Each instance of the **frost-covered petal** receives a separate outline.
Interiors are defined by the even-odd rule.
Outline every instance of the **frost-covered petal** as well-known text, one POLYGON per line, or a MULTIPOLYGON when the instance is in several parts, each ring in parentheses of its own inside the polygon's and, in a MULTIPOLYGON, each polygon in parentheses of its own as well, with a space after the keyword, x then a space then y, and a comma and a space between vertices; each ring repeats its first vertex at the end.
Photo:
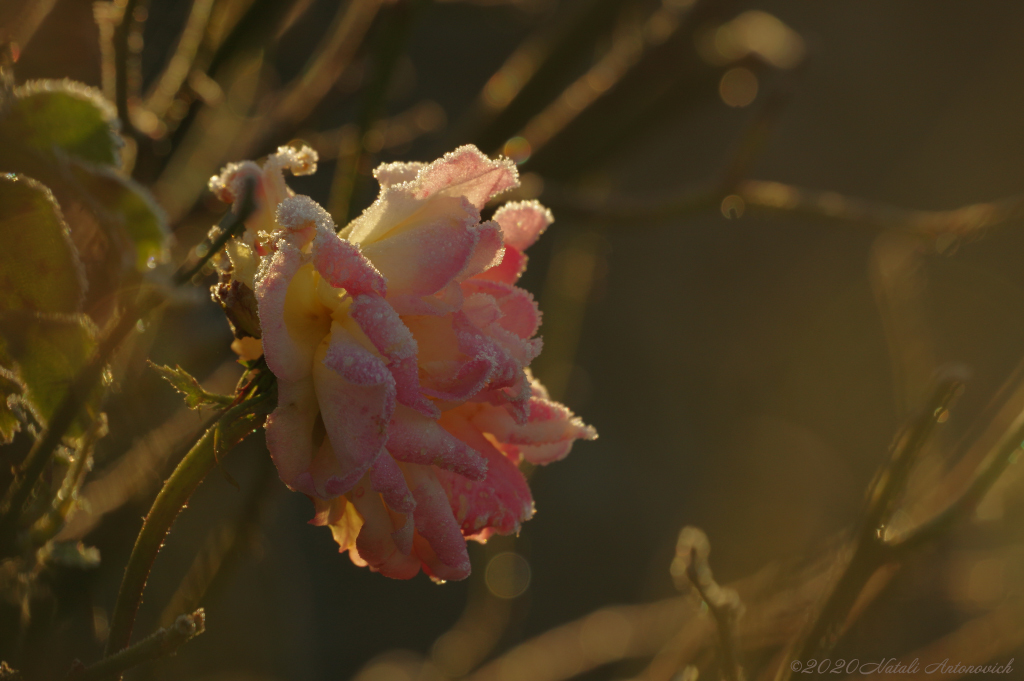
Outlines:
POLYGON ((421 551, 418 542, 413 544, 429 572, 436 577, 445 580, 461 580, 470 574, 470 564, 465 542, 458 524, 455 520, 445 491, 438 481, 431 467, 404 463, 402 467, 417 504, 414 515, 416 531, 429 545, 431 552, 421 551))
POLYGON ((379 493, 389 508, 397 512, 405 514, 411 513, 417 507, 403 476, 402 472, 391 456, 386 452, 376 458, 375 464, 370 467, 369 478, 372 489, 379 493))
POLYGON ((373 173, 383 190, 393 185, 411 181, 415 179, 417 174, 426 164, 422 162, 394 162, 382 164, 374 169, 373 173))
POLYGON ((471 279, 462 284, 464 294, 482 293, 488 295, 494 299, 502 315, 497 321, 500 326, 524 339, 532 338, 536 334, 541 322, 541 313, 532 295, 528 291, 505 283, 475 279, 471 279))
POLYGON ((504 157, 492 160, 472 145, 463 145, 421 169, 413 183, 418 198, 425 198, 440 194, 448 196, 461 196, 480 209, 493 197, 518 185, 518 172, 513 161, 504 157))
POLYGON ((448 209, 430 211, 436 214, 416 216, 415 225, 393 227, 385 238, 362 244, 363 253, 386 278, 389 292, 396 294, 432 295, 462 274, 473 261, 480 238, 490 231, 479 226, 479 214, 459 199, 439 198, 431 203, 448 209))
POLYGON ((517 532, 521 524, 533 515, 533 501, 527 481, 513 462, 492 446, 483 433, 468 421, 461 412, 466 409, 457 409, 447 412, 442 418, 442 424, 451 434, 481 453, 488 465, 487 474, 483 480, 472 481, 445 471, 437 471, 436 476, 449 497, 454 515, 464 535, 471 538, 486 539, 490 533, 509 534, 517 532))
POLYGON ((438 409, 421 393, 417 361, 417 343, 412 334, 388 302, 376 294, 363 294, 355 296, 349 309, 349 313, 376 348, 386 360, 396 383, 398 401, 415 409, 428 416, 436 418, 439 414, 438 409))
POLYGON ((295 381, 308 376, 311 370, 314 352, 330 328, 330 314, 317 299, 316 282, 312 266, 297 247, 286 241, 281 241, 275 253, 264 259, 257 274, 254 291, 257 302, 265 357, 270 370, 280 379, 295 381))
POLYGON ((551 211, 534 200, 529 201, 513 202, 506 203, 495 212, 493 219, 501 226, 504 237, 505 245, 513 247, 520 251, 524 251, 531 246, 554 220, 551 211))
POLYGON ((586 425, 564 405, 541 397, 532 397, 529 401, 528 417, 525 423, 518 423, 506 409, 490 405, 480 405, 469 418, 474 427, 492 436, 502 451, 516 459, 520 456, 535 464, 545 464, 565 457, 571 449, 573 442, 579 439, 592 440, 597 437, 596 429, 586 425))
POLYGON ((319 417, 319 408, 311 376, 298 381, 278 380, 278 405, 267 418, 265 425, 267 446, 281 479, 290 489, 312 495, 317 493, 309 471, 322 439, 322 433, 317 437, 316 429, 319 417))
POLYGON ((382 451, 387 438, 387 426, 392 417, 395 405, 395 381, 381 359, 362 346, 336 322, 332 327, 329 343, 325 341, 318 350, 313 368, 314 386, 333 457, 342 470, 342 474, 328 481, 326 491, 332 496, 345 492, 367 471, 382 451))
POLYGON ((506 244, 503 251, 503 257, 500 263, 475 276, 475 280, 486 280, 510 284, 515 284, 526 270, 528 259, 524 253, 512 246, 506 244))
POLYGON ((406 408, 398 407, 390 427, 387 448, 392 457, 400 461, 424 465, 432 465, 469 479, 480 480, 486 475, 487 465, 479 453, 441 427, 438 423, 406 408))

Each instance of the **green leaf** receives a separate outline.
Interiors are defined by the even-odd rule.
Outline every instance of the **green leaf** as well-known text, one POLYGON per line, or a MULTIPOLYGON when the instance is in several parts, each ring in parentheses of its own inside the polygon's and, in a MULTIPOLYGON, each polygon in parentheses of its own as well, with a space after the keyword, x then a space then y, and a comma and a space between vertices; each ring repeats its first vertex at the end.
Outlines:
POLYGON ((210 404, 222 406, 228 406, 234 403, 234 397, 227 395, 214 394, 203 389, 197 380, 178 365, 173 369, 167 366, 160 365, 150 362, 150 366, 154 369, 178 391, 184 395, 187 406, 192 409, 196 409, 203 405, 210 404))
POLYGON ((19 415, 15 409, 15 404, 24 392, 24 387, 11 370, 0 367, 0 445, 11 443, 14 436, 20 429, 22 424, 19 415))
POLYGON ((59 207, 51 192, 43 185, 27 177, 16 175, 0 175, 0 243, 4 244, 0 252, 0 311, 21 310, 48 313, 71 313, 79 310, 86 287, 84 271, 59 207))
POLYGON ((62 153, 91 163, 112 166, 120 165, 119 150, 123 143, 117 132, 119 124, 114 107, 95 89, 73 80, 33 80, 15 89, 4 116, 0 120, 0 130, 33 150, 46 153, 62 153))
POLYGON ((95 202, 89 208, 110 229, 121 230, 134 249, 134 264, 141 271, 167 259, 167 245, 168 233, 165 215, 147 191, 140 185, 109 168, 72 162, 70 170, 79 187, 95 202))
MULTIPOLYGON (((13 371, 20 382, 25 386, 24 401, 42 426, 48 422, 59 403, 65 396, 74 378, 90 358, 95 349, 97 330, 86 315, 46 315, 15 311, 0 313, 0 364, 13 371)), ((97 389, 90 401, 97 407, 101 390, 97 389)), ((68 433, 72 436, 79 434, 82 430, 76 426, 68 433)))

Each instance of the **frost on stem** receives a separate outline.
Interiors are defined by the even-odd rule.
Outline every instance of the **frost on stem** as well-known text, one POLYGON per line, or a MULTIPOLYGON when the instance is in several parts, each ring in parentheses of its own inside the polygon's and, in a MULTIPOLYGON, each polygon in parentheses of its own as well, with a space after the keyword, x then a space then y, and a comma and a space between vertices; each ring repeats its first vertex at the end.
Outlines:
POLYGON ((677 540, 676 553, 670 567, 670 572, 677 588, 684 592, 694 589, 715 618, 719 634, 719 654, 723 677, 729 681, 741 681, 745 678, 737 657, 736 632, 736 623, 743 614, 744 607, 737 592, 733 589, 721 586, 714 580, 708 560, 710 552, 710 544, 704 532, 698 528, 687 526, 682 529, 677 540))

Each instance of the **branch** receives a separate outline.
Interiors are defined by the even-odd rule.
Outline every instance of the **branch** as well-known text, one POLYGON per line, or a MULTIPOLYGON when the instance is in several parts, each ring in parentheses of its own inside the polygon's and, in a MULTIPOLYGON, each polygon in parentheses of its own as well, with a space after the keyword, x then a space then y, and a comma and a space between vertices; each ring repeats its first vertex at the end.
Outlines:
POLYGON ((90 666, 73 668, 65 681, 101 681, 118 676, 125 671, 146 662, 174 653, 182 644, 205 632, 205 614, 203 609, 199 609, 188 615, 180 615, 170 627, 158 630, 138 643, 115 654, 109 656, 90 666))
POLYGON ((615 223, 629 223, 635 227, 687 218, 719 206, 727 196, 735 196, 743 208, 768 212, 778 212, 815 218, 879 230, 892 229, 932 238, 943 236, 960 237, 976 236, 980 231, 1024 217, 1024 193, 990 202, 972 204, 951 210, 938 211, 905 209, 882 203, 842 195, 835 192, 808 189, 772 181, 748 180, 740 182, 730 193, 724 193, 719 186, 702 186, 688 190, 674 197, 620 198, 600 201, 572 191, 550 187, 545 193, 545 202, 561 214, 579 218, 592 218, 615 223))
POLYGON ((153 562, 163 543, 169 529, 197 486, 218 461, 220 456, 259 427, 276 402, 276 386, 273 375, 268 371, 260 371, 252 382, 247 398, 224 412, 220 418, 200 439, 178 465, 157 496, 144 522, 136 541, 122 580, 112 618, 106 652, 109 657, 128 646, 143 593, 153 562))

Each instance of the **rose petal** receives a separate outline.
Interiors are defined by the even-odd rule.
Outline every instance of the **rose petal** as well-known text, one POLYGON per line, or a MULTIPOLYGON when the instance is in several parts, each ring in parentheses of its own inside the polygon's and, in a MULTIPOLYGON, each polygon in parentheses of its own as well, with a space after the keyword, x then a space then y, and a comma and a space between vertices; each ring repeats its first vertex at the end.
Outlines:
POLYGON ((424 465, 432 465, 470 479, 479 480, 486 475, 487 465, 479 453, 449 433, 436 422, 406 408, 399 407, 389 428, 387 449, 391 456, 400 461, 424 465))
POLYGON ((520 251, 524 251, 531 246, 554 220, 551 211, 534 200, 529 201, 509 202, 500 207, 494 214, 493 219, 501 226, 504 237, 505 245, 513 247, 520 251))
POLYGON ((314 431, 319 417, 319 408, 313 386, 313 380, 311 376, 299 381, 278 380, 278 405, 267 418, 265 425, 266 440, 269 452, 281 479, 289 489, 315 495, 316 489, 309 471, 313 459, 320 447, 323 431, 319 439, 314 431))
POLYGON ((436 476, 449 497, 452 509, 464 535, 471 538, 486 538, 489 533, 511 534, 518 531, 521 524, 533 516, 533 501, 527 481, 512 461, 493 447, 480 430, 473 426, 460 412, 471 407, 447 411, 440 422, 450 433, 482 454, 488 465, 486 478, 479 481, 471 481, 444 471, 437 471, 436 476))
POLYGON ((480 210, 494 196, 518 185, 518 172, 514 162, 507 158, 491 160, 472 145, 466 145, 458 148, 426 166, 418 174, 415 182, 417 198, 425 198, 439 194, 464 197, 480 210))
POLYGON ((299 249, 286 241, 281 241, 276 252, 262 262, 256 279, 254 292, 257 301, 265 358, 270 369, 279 379, 297 381, 309 375, 314 352, 330 328, 329 311, 320 303, 316 293, 316 283, 313 269, 299 249))
POLYGON ((415 179, 417 174, 426 164, 421 162, 393 162, 379 165, 373 172, 374 177, 376 178, 383 189, 393 185, 411 181, 415 179))
POLYGON ((505 244, 503 258, 500 263, 475 276, 474 280, 487 280, 513 284, 517 281, 526 270, 528 259, 526 255, 511 245, 505 244))
POLYGON ((429 545, 430 551, 420 551, 421 542, 413 542, 418 554, 431 574, 438 578, 446 580, 461 580, 470 574, 470 564, 464 538, 454 517, 446 494, 437 479, 432 468, 413 464, 403 464, 402 468, 417 504, 414 515, 416 531, 429 545))
POLYGON ((417 361, 417 345, 416 340, 389 303, 376 294, 362 294, 354 297, 349 313, 376 348, 386 359, 396 383, 398 401, 415 409, 427 416, 435 418, 439 415, 438 409, 421 393, 417 361))
POLYGON ((373 570, 395 579, 410 579, 420 571, 420 562, 417 557, 405 554, 399 548, 394 540, 393 533, 402 528, 395 526, 394 520, 387 510, 379 494, 371 491, 368 479, 364 478, 356 484, 348 496, 363 520, 363 525, 359 533, 356 544, 359 559, 365 562, 373 570))
POLYGON ((395 405, 395 381, 381 359, 363 347, 336 322, 332 327, 329 344, 325 342, 318 351, 313 369, 314 385, 334 460, 344 473, 334 481, 329 481, 327 491, 333 495, 343 493, 368 470, 382 450, 387 438, 387 426, 393 414, 395 405))
POLYGON ((369 478, 372 489, 381 494, 382 498, 389 508, 399 513, 406 514, 410 513, 417 507, 399 467, 388 453, 384 451, 376 460, 374 464, 370 467, 369 478))

